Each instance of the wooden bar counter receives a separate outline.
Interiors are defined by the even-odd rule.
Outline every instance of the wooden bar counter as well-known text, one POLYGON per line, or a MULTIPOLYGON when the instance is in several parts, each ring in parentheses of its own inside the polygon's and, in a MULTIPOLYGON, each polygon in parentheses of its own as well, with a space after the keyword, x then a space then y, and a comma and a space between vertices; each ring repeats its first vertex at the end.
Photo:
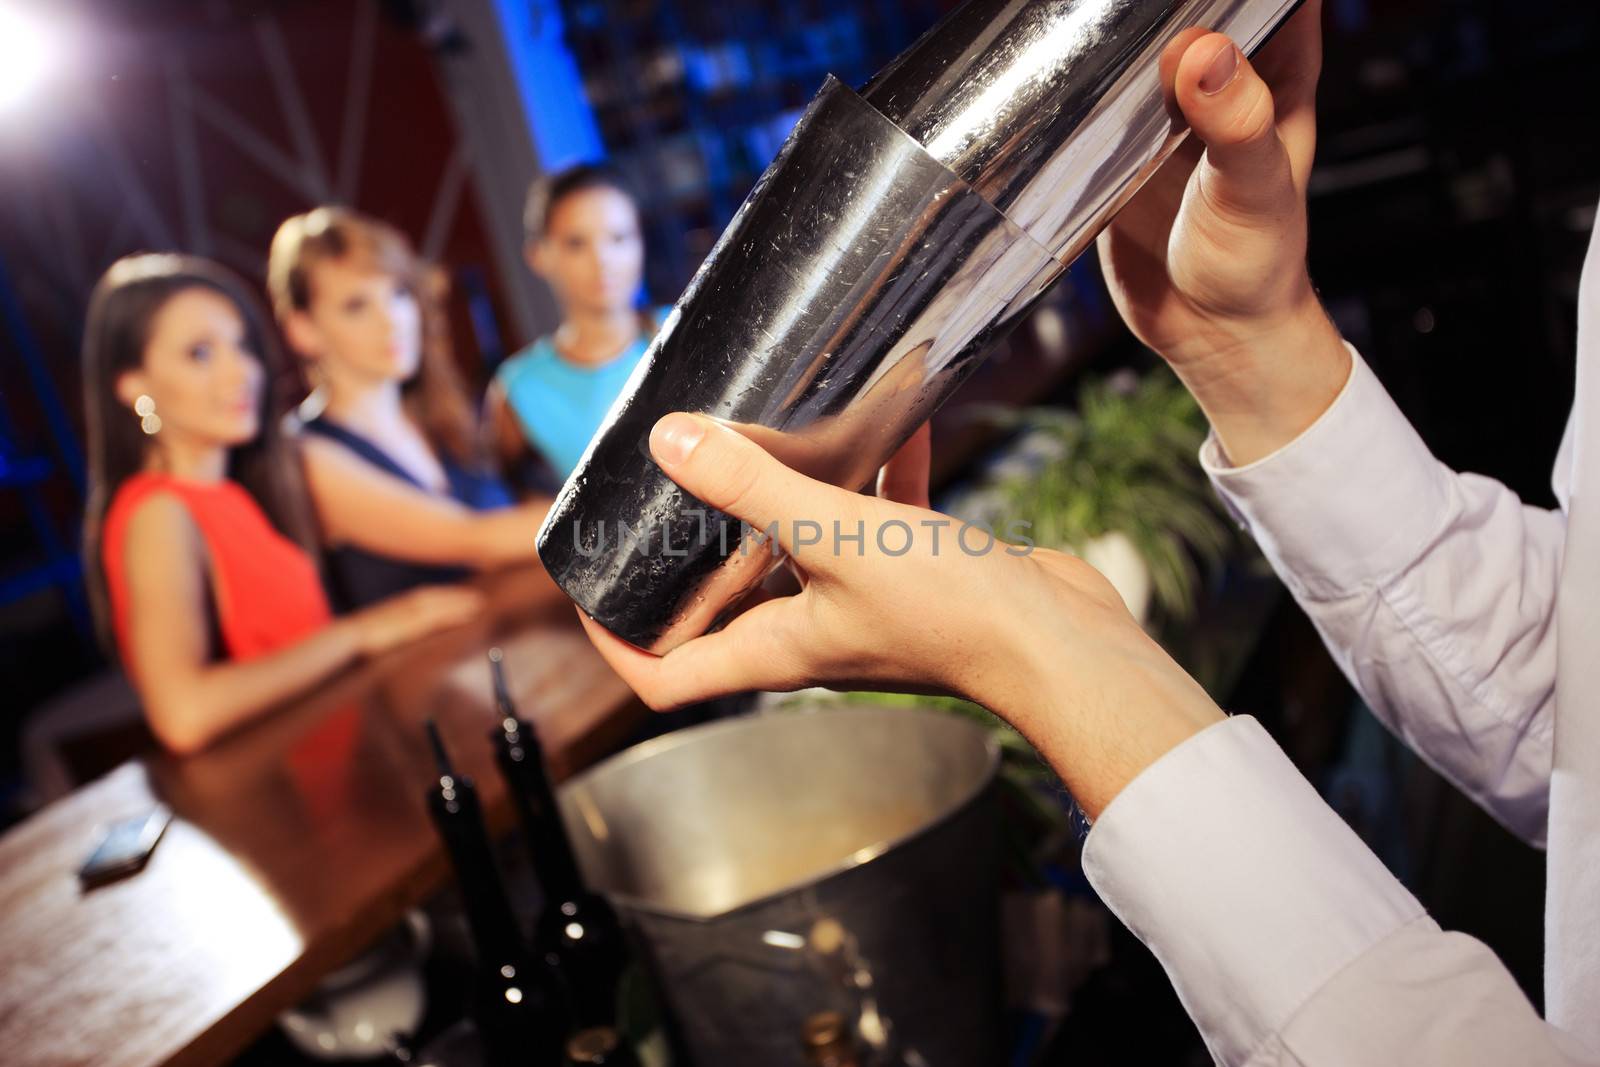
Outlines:
POLYGON ((590 647, 566 598, 542 572, 528 569, 484 577, 492 605, 484 621, 415 643, 349 673, 193 757, 180 760, 158 755, 133 761, 50 805, 0 839, 0 1062, 39 1067, 146 1067, 225 1063, 311 991, 321 976, 350 959, 440 887, 448 877, 447 860, 427 814, 423 795, 437 773, 422 729, 426 718, 436 719, 459 769, 477 780, 491 824, 503 833, 514 819, 486 741, 495 720, 485 650, 495 643, 505 648, 508 679, 524 716, 536 721, 559 779, 615 749, 647 712, 590 647), (81 891, 75 871, 107 823, 145 811, 159 800, 177 816, 144 872, 89 892, 81 891))

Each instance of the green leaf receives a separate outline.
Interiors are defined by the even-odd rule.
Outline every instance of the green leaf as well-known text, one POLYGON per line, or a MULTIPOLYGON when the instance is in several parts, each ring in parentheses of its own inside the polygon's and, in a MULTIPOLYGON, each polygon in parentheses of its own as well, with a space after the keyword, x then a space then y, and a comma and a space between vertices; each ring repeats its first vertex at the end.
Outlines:
POLYGON ((1212 570, 1220 565, 1235 538, 1196 459, 1206 433, 1205 419, 1196 402, 1165 367, 1142 377, 1131 390, 1118 389, 1108 380, 1087 379, 1080 388, 1077 412, 1058 408, 982 409, 986 421, 1022 432, 1052 453, 1031 469, 999 479, 993 486, 1007 514, 995 518, 1031 521, 1033 539, 1041 546, 1077 551, 1094 538, 1115 530, 1127 534, 1150 571, 1155 602, 1172 617, 1185 618, 1193 611, 1198 583, 1197 560, 1212 570))

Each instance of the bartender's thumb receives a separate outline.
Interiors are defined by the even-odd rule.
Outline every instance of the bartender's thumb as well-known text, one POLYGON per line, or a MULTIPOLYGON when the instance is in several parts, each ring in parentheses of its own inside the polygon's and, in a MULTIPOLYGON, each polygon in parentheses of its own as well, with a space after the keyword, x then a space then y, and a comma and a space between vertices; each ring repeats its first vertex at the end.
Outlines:
POLYGON ((787 537, 791 519, 803 512, 815 482, 790 469, 743 435, 707 416, 678 412, 663 416, 652 428, 649 441, 652 456, 673 481, 704 503, 763 531, 776 526, 780 545, 785 551, 793 551, 787 537))
POLYGON ((1298 201, 1288 153, 1278 134, 1273 93, 1232 40, 1220 33, 1208 33, 1193 41, 1182 54, 1171 90, 1193 132, 1206 144, 1201 176, 1207 202, 1230 222, 1245 224, 1279 218, 1298 201))

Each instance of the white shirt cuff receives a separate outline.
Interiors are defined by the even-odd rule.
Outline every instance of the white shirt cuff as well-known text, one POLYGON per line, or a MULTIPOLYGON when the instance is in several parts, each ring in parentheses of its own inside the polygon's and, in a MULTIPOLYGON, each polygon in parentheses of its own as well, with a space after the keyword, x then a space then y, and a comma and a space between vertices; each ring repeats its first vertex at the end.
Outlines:
POLYGON ((1388 578, 1415 561, 1447 515, 1450 472, 1434 457, 1357 351, 1351 346, 1352 371, 1342 391, 1320 418, 1292 441, 1266 457, 1242 467, 1232 467, 1214 433, 1202 444, 1200 462, 1230 511, 1244 522, 1261 548, 1294 591, 1314 599, 1328 599, 1388 578))
POLYGON ((1172 749, 1130 782, 1107 807, 1088 835, 1082 859, 1087 878, 1109 907, 1157 956, 1216 1059, 1223 1064, 1242 1064, 1260 1041, 1281 1031, 1295 1013, 1334 974, 1404 924, 1423 914, 1423 909, 1310 786, 1255 719, 1237 715, 1208 728, 1172 749))

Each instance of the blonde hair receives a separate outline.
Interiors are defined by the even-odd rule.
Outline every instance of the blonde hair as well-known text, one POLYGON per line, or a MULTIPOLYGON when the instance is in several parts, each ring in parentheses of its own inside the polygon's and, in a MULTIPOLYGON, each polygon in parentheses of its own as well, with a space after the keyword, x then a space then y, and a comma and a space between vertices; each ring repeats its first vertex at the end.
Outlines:
POLYGON ((293 312, 310 309, 314 271, 319 263, 342 262, 403 280, 415 295, 422 317, 422 349, 418 373, 402 385, 402 396, 411 414, 435 449, 471 467, 487 463, 487 452, 478 420, 468 399, 451 349, 445 305, 449 281, 444 271, 420 259, 402 231, 382 221, 344 207, 323 206, 283 221, 271 242, 266 280, 274 312, 281 323, 293 312))

